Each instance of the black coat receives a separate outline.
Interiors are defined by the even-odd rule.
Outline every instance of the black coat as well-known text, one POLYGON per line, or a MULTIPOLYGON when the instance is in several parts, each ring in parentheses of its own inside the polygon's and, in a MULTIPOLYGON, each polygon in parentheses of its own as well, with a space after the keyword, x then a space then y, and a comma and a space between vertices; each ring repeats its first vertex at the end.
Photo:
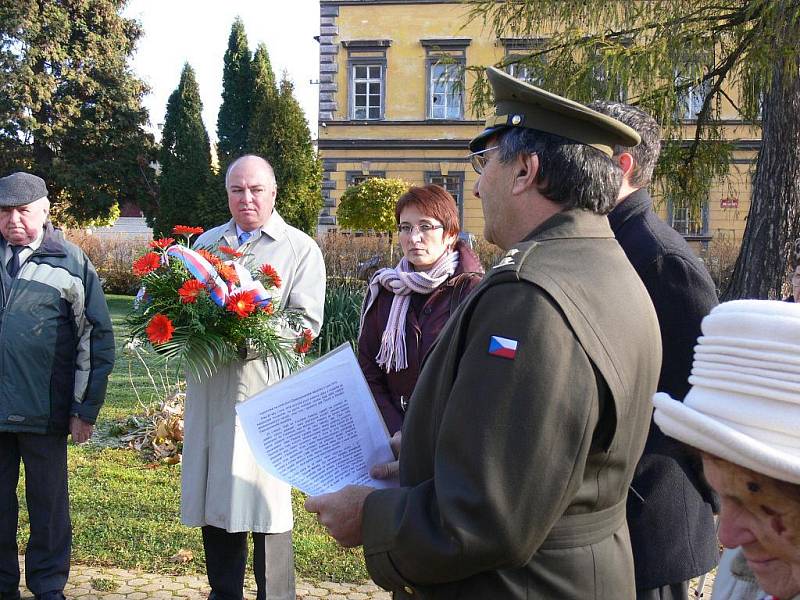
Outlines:
MULTIPOLYGON (((666 435, 651 421, 644 453, 637 467, 628 497, 627 514, 634 558, 637 589, 650 589, 687 580, 707 572, 717 564, 718 552, 713 516, 716 498, 702 476, 699 459, 691 450, 666 435)), ((659 320, 663 354, 658 390, 682 401, 691 386, 688 382, 696 340, 701 334, 700 322, 718 302, 714 284, 704 265, 681 236, 654 213, 649 193, 639 189, 618 205, 608 217, 616 237, 649 292, 659 320)))

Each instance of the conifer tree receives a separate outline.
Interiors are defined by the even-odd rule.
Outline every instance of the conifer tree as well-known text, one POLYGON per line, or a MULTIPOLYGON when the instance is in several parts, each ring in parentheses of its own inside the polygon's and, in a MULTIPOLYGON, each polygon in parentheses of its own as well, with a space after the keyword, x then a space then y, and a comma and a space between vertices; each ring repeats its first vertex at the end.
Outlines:
POLYGON ((261 156, 272 164, 274 159, 274 149, 269 139, 277 103, 278 91, 266 44, 260 43, 257 48, 252 62, 251 117, 248 130, 247 151, 261 156))
POLYGON ((276 204, 278 211, 287 222, 313 236, 316 231, 318 216, 323 204, 321 192, 322 167, 312 144, 309 128, 302 109, 294 96, 293 85, 284 72, 275 108, 275 112, 267 138, 272 154, 269 159, 274 168, 278 186, 278 194, 276 204))
POLYGON ((143 205, 154 191, 152 169, 148 166, 156 154, 153 138, 142 129, 149 119, 141 101, 148 88, 131 72, 127 62, 141 33, 138 22, 120 16, 125 0, 94 0, 90 2, 66 2, 62 0, 40 0, 33 2, 2 0, 0 6, 0 174, 23 169, 38 174, 46 180, 55 212, 68 224, 105 223, 119 215, 117 205, 127 201, 143 205))
POLYGON ((225 203, 220 198, 210 198, 212 175, 209 139, 201 118, 202 104, 194 71, 187 62, 182 71, 179 85, 168 100, 159 159, 161 170, 159 178, 159 203, 156 211, 147 217, 157 236, 168 234, 174 225, 179 224, 208 227, 220 224, 214 216, 209 216, 209 206, 225 203))
POLYGON ((231 161, 246 152, 252 91, 251 58, 243 22, 238 16, 231 27, 227 50, 224 56, 222 99, 217 121, 217 152, 220 168, 223 175, 231 161))
POLYGON ((278 89, 266 46, 262 43, 257 48, 252 65, 253 85, 251 105, 252 109, 248 137, 248 152, 261 156, 270 162, 274 169, 278 190, 276 208, 287 222, 311 235, 315 234, 318 215, 323 203, 321 192, 322 168, 312 143, 310 131, 301 107, 294 96, 293 86, 285 74, 278 89))

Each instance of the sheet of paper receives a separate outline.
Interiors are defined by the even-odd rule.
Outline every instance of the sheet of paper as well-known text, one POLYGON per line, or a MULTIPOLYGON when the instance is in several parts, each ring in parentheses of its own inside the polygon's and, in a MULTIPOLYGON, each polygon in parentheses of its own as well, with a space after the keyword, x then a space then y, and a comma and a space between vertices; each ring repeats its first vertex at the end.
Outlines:
POLYGON ((316 495, 335 491, 349 484, 361 484, 379 488, 394 487, 396 483, 372 479, 369 475, 370 466, 395 460, 389 444, 389 434, 350 345, 344 344, 301 370, 257 394, 237 406, 236 410, 252 452, 263 469, 309 495, 316 495))

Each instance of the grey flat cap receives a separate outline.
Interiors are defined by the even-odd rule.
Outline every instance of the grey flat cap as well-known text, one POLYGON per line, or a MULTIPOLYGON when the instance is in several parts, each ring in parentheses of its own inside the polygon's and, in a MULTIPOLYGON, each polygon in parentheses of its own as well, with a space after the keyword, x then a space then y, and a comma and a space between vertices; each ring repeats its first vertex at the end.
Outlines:
POLYGON ((24 172, 16 172, 0 179, 0 207, 13 207, 28 204, 47 196, 48 192, 44 180, 36 175, 24 172))

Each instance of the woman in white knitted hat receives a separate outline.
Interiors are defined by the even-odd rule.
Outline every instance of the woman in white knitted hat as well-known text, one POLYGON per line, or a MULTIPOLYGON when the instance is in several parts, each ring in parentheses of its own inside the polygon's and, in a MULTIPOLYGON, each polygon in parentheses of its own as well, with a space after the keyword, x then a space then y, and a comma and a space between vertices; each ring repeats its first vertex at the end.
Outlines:
POLYGON ((706 477, 721 498, 719 537, 722 544, 737 551, 727 554, 718 572, 713 599, 795 600, 800 598, 800 305, 775 301, 743 300, 720 304, 704 319, 689 381, 693 386, 682 404, 661 393, 654 397, 656 422, 665 433, 701 450, 706 477))

